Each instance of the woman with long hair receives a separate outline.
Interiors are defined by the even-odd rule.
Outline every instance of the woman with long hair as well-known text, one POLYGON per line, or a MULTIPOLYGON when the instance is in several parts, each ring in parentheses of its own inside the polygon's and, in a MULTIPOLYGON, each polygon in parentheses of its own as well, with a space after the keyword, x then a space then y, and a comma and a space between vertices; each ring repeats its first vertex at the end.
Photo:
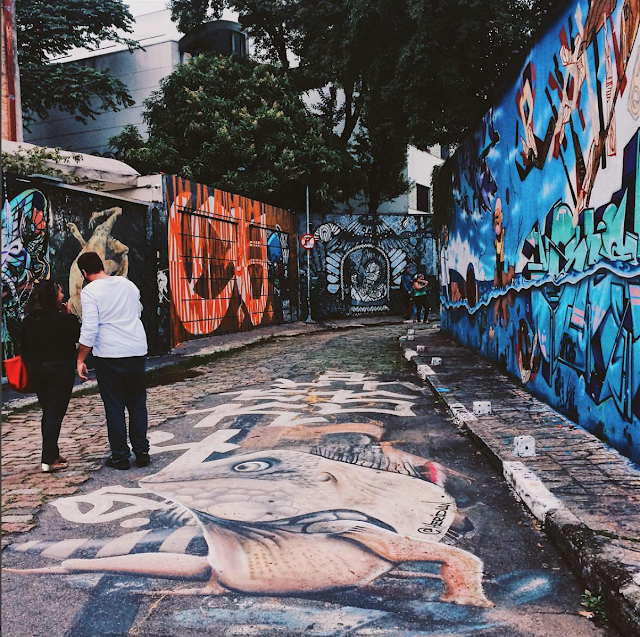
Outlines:
POLYGON ((29 380, 37 395, 43 413, 41 422, 42 442, 42 471, 49 473, 65 466, 67 461, 61 457, 58 445, 58 440, 63 419, 66 413, 75 380, 76 358, 76 345, 80 332, 80 323, 76 316, 70 313, 64 301, 64 293, 60 285, 50 279, 36 284, 27 303, 21 334, 21 355, 27 368, 29 380))
POLYGON ((414 297, 414 302, 416 306, 416 322, 423 323, 429 323, 429 284, 424 274, 420 272, 416 277, 414 284, 414 289, 413 293, 414 297))

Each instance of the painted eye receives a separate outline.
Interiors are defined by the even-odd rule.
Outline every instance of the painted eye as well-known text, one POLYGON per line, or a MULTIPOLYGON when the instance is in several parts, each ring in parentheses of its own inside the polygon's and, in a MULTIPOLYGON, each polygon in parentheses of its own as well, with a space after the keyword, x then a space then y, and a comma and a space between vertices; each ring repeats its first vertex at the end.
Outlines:
POLYGON ((263 471, 270 468, 272 465, 272 463, 267 461, 248 461, 237 464, 233 468, 233 470, 239 472, 256 472, 263 471))

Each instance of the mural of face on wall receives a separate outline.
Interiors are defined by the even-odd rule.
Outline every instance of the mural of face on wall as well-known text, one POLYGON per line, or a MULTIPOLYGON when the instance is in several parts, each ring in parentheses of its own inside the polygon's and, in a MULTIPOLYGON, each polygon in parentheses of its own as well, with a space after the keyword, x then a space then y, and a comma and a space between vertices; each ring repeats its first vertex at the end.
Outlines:
POLYGON ((459 194, 473 190, 467 182, 483 163, 497 184, 491 214, 479 202, 469 211, 470 198, 459 197, 441 257, 444 272, 443 301, 447 311, 444 325, 464 342, 500 360, 532 390, 631 457, 640 460, 640 324, 635 301, 640 277, 640 148, 635 84, 640 57, 640 6, 621 0, 575 1, 534 48, 517 83, 491 111, 474 136, 462 144, 453 185, 466 184, 459 194), (488 155, 477 143, 493 124, 498 140, 488 155), (476 292, 471 303, 469 277, 476 292))
POLYGON ((9 358, 18 353, 18 337, 25 308, 34 285, 49 277, 48 246, 48 238, 49 204, 44 194, 36 189, 28 189, 21 192, 9 201, 5 201, 2 213, 2 260, 1 264, 2 282, 2 334, 3 356, 9 358))
POLYGON ((174 445, 169 431, 151 431, 151 454, 172 453, 172 460, 162 470, 139 480, 139 488, 108 486, 91 493, 57 499, 53 505, 68 522, 94 525, 119 523, 123 529, 144 528, 104 542, 89 541, 33 542, 11 548, 22 553, 41 553, 44 558, 58 560, 58 565, 26 570, 4 569, 11 572, 58 574, 98 573, 178 580, 174 588, 152 592, 173 596, 212 595, 286 597, 321 600, 347 591, 366 600, 374 581, 388 579, 378 595, 392 595, 391 604, 414 603, 413 594, 406 600, 405 584, 413 580, 434 582, 433 590, 425 595, 427 604, 447 603, 477 611, 494 606, 483 588, 483 562, 470 552, 453 545, 461 534, 473 526, 444 487, 447 471, 437 463, 381 442, 385 432, 379 413, 393 419, 414 418, 418 388, 410 383, 383 382, 373 374, 327 372, 308 384, 280 378, 269 386, 227 393, 215 406, 189 412, 201 416, 192 429, 207 434, 174 445), (204 540, 204 551, 188 551, 196 539, 204 540), (86 557, 93 548, 96 557, 86 557))
POLYGON ((389 273, 389 266, 385 253, 372 245, 367 245, 351 250, 345 258, 342 265, 343 270, 342 289, 343 299, 348 290, 353 309, 367 307, 371 304, 384 304, 389 295, 390 288, 389 273))
POLYGON ((399 290, 403 270, 408 266, 414 271, 425 267, 425 247, 430 239, 429 229, 418 228, 416 220, 409 217, 355 215, 321 224, 315 231, 316 244, 311 261, 318 279, 321 313, 328 315, 359 315, 378 312, 387 312, 396 308, 393 294, 399 290))
MULTIPOLYGON (((87 240, 83 237, 75 223, 71 222, 67 224, 68 229, 80 246, 78 257, 85 252, 96 252, 102 259, 106 273, 113 276, 122 276, 127 277, 129 268, 129 248, 111 234, 118 218, 122 213, 122 208, 115 207, 102 211, 93 213, 89 222, 89 228, 93 230, 91 237, 87 240), (102 223, 97 223, 103 219, 102 223)), ((77 264, 77 256, 71 267, 69 275, 69 309, 81 318, 82 314, 81 295, 84 279, 77 264)))

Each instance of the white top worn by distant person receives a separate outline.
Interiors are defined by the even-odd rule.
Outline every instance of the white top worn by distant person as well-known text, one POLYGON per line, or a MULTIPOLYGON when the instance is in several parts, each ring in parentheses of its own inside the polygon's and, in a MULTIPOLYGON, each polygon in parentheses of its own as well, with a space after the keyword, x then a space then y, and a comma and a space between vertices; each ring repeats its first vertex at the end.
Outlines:
POLYGON ((88 347, 92 347, 94 356, 105 358, 122 358, 146 355, 148 351, 146 334, 141 319, 140 291, 132 282, 120 275, 107 278, 95 280, 85 286, 81 293, 82 309, 82 324, 79 343, 88 347))

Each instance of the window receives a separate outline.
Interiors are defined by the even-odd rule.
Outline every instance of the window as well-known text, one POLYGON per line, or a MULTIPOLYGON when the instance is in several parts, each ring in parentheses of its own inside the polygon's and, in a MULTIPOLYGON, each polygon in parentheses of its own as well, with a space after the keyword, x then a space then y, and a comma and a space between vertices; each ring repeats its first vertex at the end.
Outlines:
POLYGON ((421 212, 430 213, 431 211, 431 199, 430 188, 417 183, 416 187, 417 191, 417 204, 416 209, 421 212))

